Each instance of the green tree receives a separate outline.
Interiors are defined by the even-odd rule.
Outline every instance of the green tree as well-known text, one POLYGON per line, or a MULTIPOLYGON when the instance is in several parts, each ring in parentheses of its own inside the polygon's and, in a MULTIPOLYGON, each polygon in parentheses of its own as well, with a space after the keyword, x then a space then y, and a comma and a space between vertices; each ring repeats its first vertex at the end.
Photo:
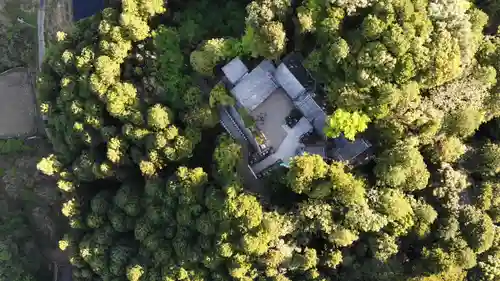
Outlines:
POLYGON ((318 180, 324 178, 327 174, 328 170, 328 166, 321 157, 321 156, 313 154, 313 155, 296 156, 291 162, 290 169, 287 175, 287 179, 290 186, 294 192, 299 193, 309 193, 311 189, 313 180, 318 180))
POLYGON ((341 264, 342 260, 342 254, 340 251, 336 250, 337 251, 332 251, 327 254, 325 258, 324 264, 328 267, 334 269, 341 264))
POLYGON ((358 205, 362 205, 365 201, 365 184, 362 180, 355 178, 352 174, 345 172, 346 166, 340 163, 333 163, 330 167, 329 173, 330 179, 332 185, 332 193, 338 201, 347 206, 358 205))
POLYGON ((333 229, 328 238, 332 243, 338 247, 342 247, 351 245, 351 244, 359 238, 357 234, 354 232, 348 229, 342 228, 335 228, 337 229, 333 229))
POLYGON ((135 264, 136 265, 129 266, 127 269, 127 279, 130 281, 138 281, 144 273, 142 266, 135 264))
POLYGON ((180 99, 182 99, 183 91, 186 90, 188 81, 184 73, 186 72, 184 58, 180 45, 180 36, 176 29, 160 26, 152 35, 158 55, 158 60, 155 61, 157 69, 156 76, 160 85, 161 85, 165 92, 164 96, 165 100, 170 102, 174 105, 181 104, 180 99))
POLYGON ((375 258, 381 261, 387 261, 390 257, 398 252, 398 245, 395 237, 390 236, 385 233, 371 240, 370 241, 370 247, 371 251, 375 258))
POLYGON ((391 187, 398 188, 405 191, 413 191, 422 189, 426 187, 430 176, 428 172, 423 158, 415 144, 412 140, 403 142, 399 142, 384 152, 378 157, 375 172, 380 183, 385 184, 391 187))
POLYGON ((469 160, 470 162, 470 166, 472 170, 477 172, 484 176, 494 176, 500 172, 500 146, 494 143, 486 143, 474 153, 473 157, 469 160))
POLYGON ((335 138, 342 134, 349 140, 354 140, 357 133, 362 132, 367 129, 367 123, 371 121, 368 116, 357 112, 350 113, 345 111, 341 109, 337 109, 327 120, 327 125, 324 130, 326 135, 331 138, 335 138))
POLYGON ((477 110, 472 109, 468 108, 452 114, 446 122, 445 127, 448 134, 452 135, 456 135, 460 137, 465 137, 469 136, 474 133, 482 122, 483 114, 477 110))
POLYGON ((498 184, 495 184, 491 182, 486 182, 479 186, 479 189, 480 187, 479 193, 476 198, 476 207, 481 210, 486 211, 492 208, 493 203, 495 203, 493 197, 495 192, 496 193, 498 189, 498 184))
POLYGON ((493 223, 491 219, 488 215, 483 213, 478 210, 471 207, 469 207, 462 210, 461 213, 460 219, 463 224, 462 230, 465 238, 472 249, 477 253, 481 253, 489 249, 492 245, 494 237, 494 227, 493 223))
POLYGON ((253 53, 270 59, 278 57, 285 49, 286 35, 282 22, 276 22, 272 21, 267 23, 263 25, 253 40, 254 44, 253 49, 254 49, 253 53))
POLYGON ((37 61, 36 52, 36 31, 33 27, 36 23, 35 2, 26 0, 19 1, 7 0, 4 4, 1 14, 3 19, 0 25, 0 32, 7 38, 0 45, 2 56, 0 59, 0 71, 2 72, 14 67, 22 66, 25 67, 34 67, 37 61), (18 22, 18 19, 22 19, 25 23, 18 22))
POLYGON ((292 3, 288 0, 282 1, 266 1, 258 0, 250 3, 246 8, 247 12, 245 33, 241 40, 243 51, 250 54, 255 57, 262 56, 269 59, 276 59, 285 51, 286 35, 283 24, 288 10, 292 3))
POLYGON ((195 71, 205 75, 211 76, 216 65, 222 62, 227 59, 237 56, 240 52, 239 42, 233 39, 215 38, 217 39, 211 39, 207 41, 202 45, 200 49, 192 52, 190 58, 191 65, 195 71))
POLYGON ((209 104, 211 107, 215 107, 218 105, 225 106, 232 105, 236 104, 234 98, 230 96, 228 92, 222 83, 220 82, 211 90, 209 100, 209 104))
POLYGON ((445 162, 448 163, 454 163, 464 154, 466 150, 466 146, 462 143, 460 139, 454 136, 449 137, 444 137, 436 141, 430 152, 433 153, 432 158, 435 163, 445 162))
POLYGON ((167 128, 171 121, 170 122, 172 113, 169 113, 168 109, 164 107, 159 104, 156 104, 148 110, 148 125, 154 130, 161 130, 167 128))
POLYGON ((224 135, 219 138, 219 145, 215 148, 213 157, 216 164, 217 169, 218 173, 223 177, 221 178, 228 180, 236 176, 236 169, 238 165, 241 160, 242 155, 241 146, 228 136, 224 135))
POLYGON ((55 155, 51 155, 45 158, 44 158, 39 162, 37 166, 38 170, 39 170, 45 174, 51 176, 55 174, 60 171, 61 167, 62 164, 58 161, 55 155))
MULTIPOLYGON (((27 221, 27 217, 20 212, 4 211, 0 217, 1 226, 0 231, 0 277, 7 279, 28 281, 37 280, 38 272, 41 268, 42 262, 39 249, 36 244, 27 221)), ((5 203, 4 198, 2 198, 2 203, 5 203)))

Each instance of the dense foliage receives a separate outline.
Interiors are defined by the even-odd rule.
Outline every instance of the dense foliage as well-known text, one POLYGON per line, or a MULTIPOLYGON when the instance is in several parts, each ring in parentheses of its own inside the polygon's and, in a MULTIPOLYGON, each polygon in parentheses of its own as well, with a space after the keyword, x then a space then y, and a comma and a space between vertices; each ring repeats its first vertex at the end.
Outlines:
POLYGON ((46 58, 39 80, 43 112, 49 116, 48 127, 55 153, 39 162, 38 169, 59 180, 57 185, 67 199, 61 208, 72 228, 59 243, 71 256, 74 280, 128 280, 132 281, 203 280, 308 280, 395 281, 466 280, 496 281, 500 276, 500 151, 498 119, 500 114, 497 79, 500 37, 482 34, 489 16, 467 1, 415 0, 353 1, 328 1, 308 0, 293 4, 285 0, 259 0, 249 3, 215 1, 223 12, 217 19, 204 3, 171 1, 166 13, 162 1, 124 0, 97 15, 77 23, 73 33, 61 34, 46 58), (245 166, 246 148, 221 132, 217 117, 218 107, 236 104, 218 78, 220 64, 235 56, 277 59, 294 48, 306 57, 305 64, 319 83, 317 98, 326 100, 329 117, 325 132, 330 139, 342 134, 352 140, 362 134, 374 144, 375 160, 363 166, 327 160, 316 154, 295 157, 288 168, 278 168, 265 179, 250 181, 240 169, 245 166))
POLYGON ((52 257, 44 255, 51 252, 56 246, 61 230, 66 228, 65 223, 57 207, 61 202, 52 180, 39 172, 36 166, 40 158, 50 150, 50 145, 41 139, 24 141, 19 139, 0 140, 0 275, 0 280, 46 280, 52 276, 48 266, 52 261, 52 257))
POLYGON ((0 73, 14 67, 35 67, 37 62, 36 53, 36 14, 34 1, 30 0, 7 0, 2 2, 2 10, 0 10, 0 33, 4 39, 0 41, 0 73), (20 18, 23 22, 19 22, 20 18))
POLYGON ((178 35, 175 29, 161 26, 151 32, 147 21, 156 14, 164 10, 161 1, 139 4, 129 0, 124 5, 121 15, 109 7, 102 14, 78 23, 78 31, 71 36, 60 33, 60 42, 47 58, 44 71, 39 83, 43 96, 42 110, 50 117, 48 127, 56 152, 62 157, 46 159, 42 168, 65 174, 69 166, 78 167, 78 172, 73 173, 77 179, 88 181, 118 176, 134 165, 139 165, 143 176, 153 176, 169 162, 182 160, 190 156, 195 145, 201 139, 201 129, 214 126, 217 119, 213 110, 202 101, 199 90, 190 85, 189 75, 186 73, 184 59, 180 49, 178 35), (98 39, 93 38, 98 33, 98 39))
POLYGON ((40 264, 39 260, 40 256, 39 250, 36 245, 31 232, 23 214, 19 212, 13 212, 8 210, 5 201, 2 201, 3 206, 2 214, 0 217, 0 279, 6 280, 34 281, 36 273, 40 264))

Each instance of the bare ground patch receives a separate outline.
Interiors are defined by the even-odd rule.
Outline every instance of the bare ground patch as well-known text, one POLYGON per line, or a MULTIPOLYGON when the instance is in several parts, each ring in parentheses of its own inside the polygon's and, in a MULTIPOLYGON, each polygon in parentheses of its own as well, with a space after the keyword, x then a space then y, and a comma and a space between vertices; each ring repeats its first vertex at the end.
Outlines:
POLYGON ((30 78, 27 72, 22 70, 6 73, 0 77, 0 138, 24 136, 32 134, 36 132, 36 105, 32 85, 31 87, 30 78))

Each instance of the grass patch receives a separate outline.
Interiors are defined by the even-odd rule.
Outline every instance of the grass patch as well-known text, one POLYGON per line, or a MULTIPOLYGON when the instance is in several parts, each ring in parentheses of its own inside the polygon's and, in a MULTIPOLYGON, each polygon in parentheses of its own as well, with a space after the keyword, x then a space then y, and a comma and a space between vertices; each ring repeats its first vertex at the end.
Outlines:
POLYGON ((24 140, 18 139, 8 139, 4 140, 0 140, 0 155, 5 155, 23 152, 30 150, 31 150, 31 147, 27 146, 24 142, 24 140))

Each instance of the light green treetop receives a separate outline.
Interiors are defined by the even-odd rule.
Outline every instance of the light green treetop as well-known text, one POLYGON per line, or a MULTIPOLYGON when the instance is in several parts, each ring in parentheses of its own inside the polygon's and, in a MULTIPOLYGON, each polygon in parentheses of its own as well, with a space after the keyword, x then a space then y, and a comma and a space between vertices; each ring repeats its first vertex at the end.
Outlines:
POLYGON ((366 115, 359 112, 355 112, 351 113, 343 110, 344 109, 337 109, 332 115, 328 117, 326 127, 323 129, 327 137, 334 138, 338 137, 342 132, 346 138, 350 140, 354 140, 357 133, 362 132, 367 129, 368 123, 370 122, 370 118, 366 115))

